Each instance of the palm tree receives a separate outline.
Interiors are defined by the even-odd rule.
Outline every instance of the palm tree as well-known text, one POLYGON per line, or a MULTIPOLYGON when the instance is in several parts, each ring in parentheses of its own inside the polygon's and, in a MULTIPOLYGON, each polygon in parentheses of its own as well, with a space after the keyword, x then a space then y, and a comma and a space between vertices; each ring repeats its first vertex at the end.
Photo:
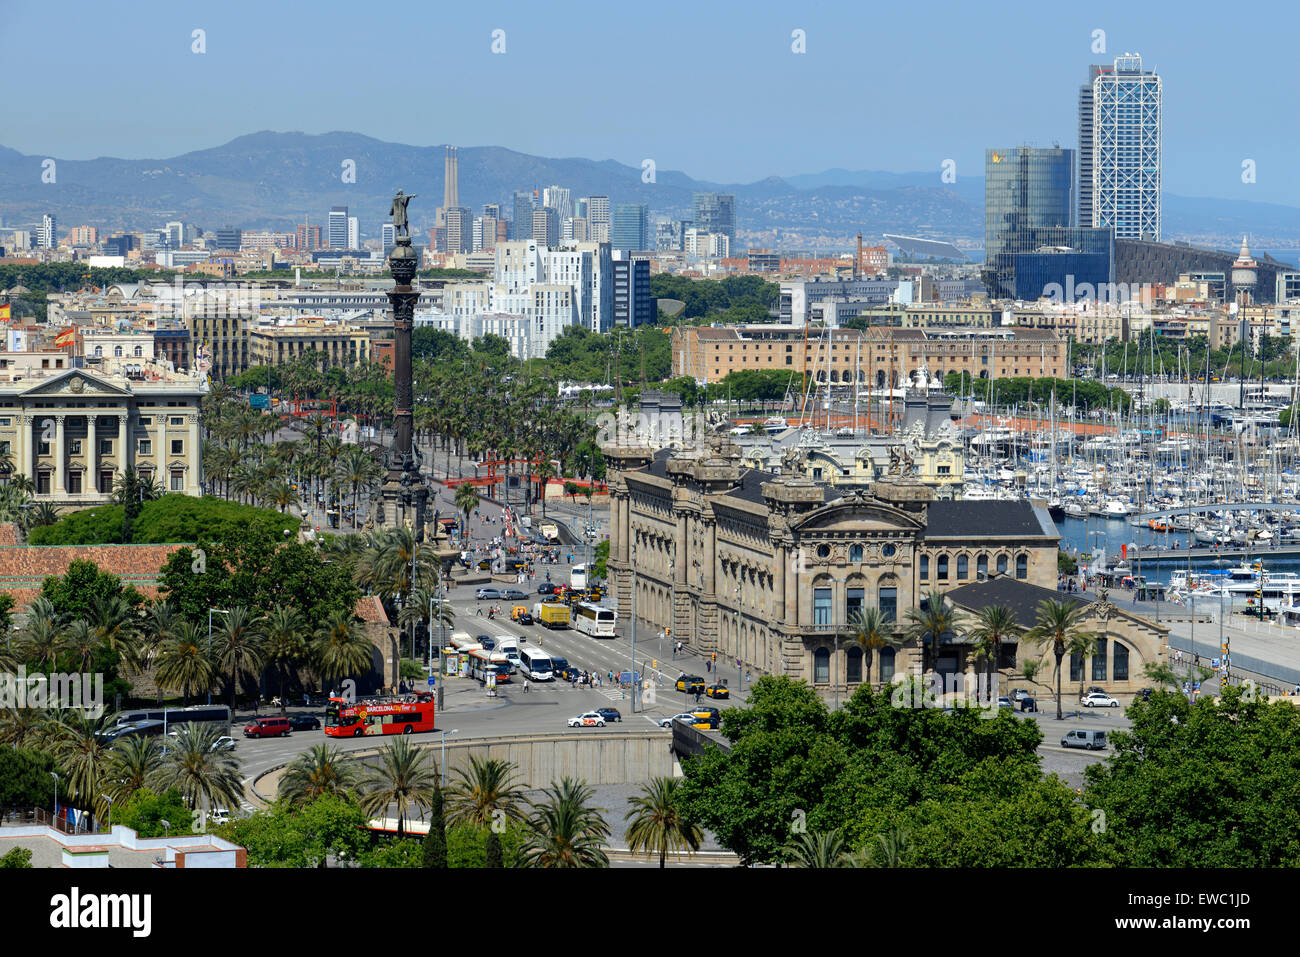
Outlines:
POLYGON ((104 784, 105 794, 112 799, 114 804, 120 805, 139 790, 147 786, 149 781, 162 765, 164 758, 161 745, 157 739, 132 735, 124 737, 115 742, 110 750, 104 784))
POLYGON ((544 800, 535 804, 527 822, 528 829, 521 855, 522 866, 552 868, 596 868, 610 866, 606 850, 610 829, 602 815, 603 810, 590 805, 595 793, 585 782, 566 777, 559 783, 543 790, 544 800))
POLYGON ((224 617, 220 628, 217 632, 214 653, 215 663, 221 667, 229 669, 231 677, 230 694, 230 709, 234 711, 239 672, 245 670, 258 671, 262 666, 264 659, 264 638, 258 622, 246 606, 236 604, 224 617))
POLYGON ((145 610, 145 614, 139 628, 139 639, 136 652, 138 661, 141 667, 154 661, 165 642, 174 636, 181 623, 173 605, 165 599, 159 599, 150 603, 145 610))
POLYGON ((1091 634, 1079 626, 1080 619, 1086 612, 1086 606, 1074 600, 1059 601, 1048 598, 1039 604, 1036 624, 1026 634, 1027 640, 1036 646, 1050 645, 1055 659, 1057 719, 1063 720, 1061 689, 1061 666, 1063 657, 1078 635, 1091 634))
POLYGON ((853 631, 853 639, 864 651, 864 674, 870 676, 874 653, 885 647, 899 647, 907 641, 906 636, 900 634, 891 621, 887 619, 882 611, 877 607, 867 606, 856 612, 851 618, 849 624, 853 631))
POLYGON ((925 666, 925 656, 928 647, 932 665, 937 665, 942 638, 946 634, 955 633, 964 624, 964 617, 947 599, 943 591, 939 589, 933 589, 926 596, 923 602, 924 608, 909 608, 906 617, 910 623, 906 631, 908 639, 916 641, 922 649, 923 671, 927 670, 925 666))
POLYGON ((898 868, 906 866, 910 851, 907 831, 897 826, 884 832, 877 834, 871 843, 859 851, 853 859, 856 866, 865 867, 898 868))
POLYGON ((310 803, 322 795, 329 794, 342 795, 347 793, 357 781, 356 759, 345 756, 341 749, 324 744, 318 744, 300 755, 289 765, 279 783, 278 796, 294 806, 310 803))
POLYGON ((184 699, 188 699, 191 693, 210 689, 215 682, 216 668, 208 652, 206 633, 200 627, 189 621, 181 621, 170 636, 164 639, 155 656, 155 679, 162 688, 181 691, 184 699))
POLYGON ((56 524, 59 516, 58 507, 52 503, 47 501, 38 502, 31 512, 29 519, 29 527, 37 527, 48 526, 56 524))
POLYGON ((404 835, 404 824, 412 805, 422 812, 431 806, 437 783, 435 775, 416 748, 404 739, 399 739, 380 752, 380 766, 371 769, 361 782, 359 802, 363 810, 370 814, 382 814, 392 804, 397 804, 397 835, 400 840, 404 835))
POLYGON ((65 650, 71 653, 74 663, 82 673, 89 673, 98 644, 89 623, 83 619, 79 619, 72 622, 64 632, 63 637, 63 646, 65 650))
POLYGON ((807 831, 796 836, 786 848, 787 861, 792 867, 825 869, 850 867, 850 858, 841 831, 835 829, 827 832, 817 832, 807 831))
POLYGON ((89 710, 69 709, 58 716, 50 730, 50 750, 57 763, 65 773, 65 785, 69 797, 80 802, 83 807, 93 807, 98 815, 105 812, 107 804, 102 797, 104 775, 109 762, 111 747, 104 734, 109 728, 107 712, 93 718, 89 710))
POLYGON ((50 672, 55 668, 58 656, 63 651, 63 639, 58 628, 57 613, 52 602, 44 596, 40 596, 29 605, 19 635, 17 654, 21 659, 36 666, 38 670, 50 672))
POLYGON ((1001 657, 1001 647, 1003 642, 1013 637, 1018 637, 1024 630, 1017 621, 1014 613, 1008 608, 1001 606, 987 606, 980 611, 976 619, 975 626, 968 632, 967 637, 971 642, 974 656, 985 661, 988 680, 987 687, 989 695, 993 695, 992 675, 1001 657))
POLYGON ((1085 674, 1083 664, 1090 657, 1096 653, 1098 645, 1099 636, 1094 633, 1086 632, 1076 632, 1070 636, 1067 642, 1066 652, 1070 655, 1072 662, 1076 657, 1080 662, 1080 696, 1080 701, 1084 696, 1085 674))
POLYGON ((678 791, 682 779, 666 777, 652 779, 643 786, 642 794, 631 799, 625 819, 631 822, 626 832, 629 849, 634 852, 658 853, 661 869, 665 867, 667 853, 685 851, 693 853, 699 849, 703 837, 701 829, 684 817, 678 791))
POLYGON ((264 649, 266 660, 276 667, 278 692, 281 702, 282 714, 286 713, 288 677, 305 658, 307 651, 306 637, 307 631, 303 618, 297 609, 283 604, 274 605, 264 619, 262 625, 265 640, 264 649))
POLYGON ((0 744, 8 745, 16 749, 27 748, 44 737, 49 715, 44 709, 8 707, 0 710, 0 744))
POLYGON ((538 482, 542 519, 546 516, 545 508, 546 504, 546 491, 549 479, 555 475, 555 467, 549 459, 544 459, 535 467, 535 472, 538 482))
POLYGON ((490 852, 494 845, 499 856, 498 821, 523 821, 523 789, 515 780, 515 765, 502 759, 481 757, 471 754, 468 771, 461 769, 456 772, 456 779, 446 793, 446 821, 449 826, 466 822, 478 828, 489 827, 487 840, 490 852))
POLYGON ((137 664, 136 636, 139 623, 134 609, 121 593, 106 596, 92 596, 88 609, 87 617, 96 640, 105 648, 115 653, 127 664, 133 666, 137 664))
POLYGON ((152 782, 160 793, 175 788, 179 789, 191 809, 222 807, 238 807, 243 794, 238 761, 231 747, 217 744, 223 728, 218 725, 203 723, 188 723, 181 726, 163 762, 154 774, 152 782))
POLYGON ((312 651, 316 664, 316 671, 324 681, 333 681, 348 675, 365 673, 370 669, 375 651, 375 646, 364 634, 350 611, 336 611, 331 617, 317 632, 312 651))
POLYGON ((456 490, 454 497, 456 508, 464 515, 464 528, 463 540, 468 540, 468 523, 470 515, 479 505, 479 496, 473 485, 468 482, 463 482, 456 490))

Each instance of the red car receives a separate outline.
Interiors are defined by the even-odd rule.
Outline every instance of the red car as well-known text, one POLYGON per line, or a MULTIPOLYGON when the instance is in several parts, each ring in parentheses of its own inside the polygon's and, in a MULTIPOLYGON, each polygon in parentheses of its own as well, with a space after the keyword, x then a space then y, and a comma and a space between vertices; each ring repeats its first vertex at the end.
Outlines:
POLYGON ((256 718, 243 729, 243 734, 247 737, 256 737, 261 738, 275 736, 286 736, 290 734, 292 729, 289 719, 285 717, 256 718))

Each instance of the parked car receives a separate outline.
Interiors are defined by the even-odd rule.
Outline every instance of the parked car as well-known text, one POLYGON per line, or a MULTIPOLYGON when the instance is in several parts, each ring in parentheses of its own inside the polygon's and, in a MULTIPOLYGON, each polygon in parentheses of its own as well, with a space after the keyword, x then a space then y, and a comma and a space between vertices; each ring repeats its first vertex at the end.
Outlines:
POLYGON ((570 728, 595 726, 598 727, 604 727, 606 723, 605 720, 601 714, 593 711, 582 714, 569 719, 567 724, 570 728))
POLYGON ((209 824, 224 824, 229 823, 231 815, 228 808, 220 807, 210 811, 209 810, 207 819, 209 824))
POLYGON ((676 681, 676 690, 692 694, 698 692, 702 693, 705 689, 705 682, 702 676, 683 676, 676 681))
POLYGON ((507 589, 502 592, 501 597, 506 600, 514 600, 518 601, 525 600, 529 597, 527 593, 518 589, 507 589))
POLYGON ((271 717, 269 718, 257 718, 244 727, 243 731, 244 737, 255 737, 262 738, 274 736, 288 736, 292 730, 288 717, 271 717))
POLYGON ((1013 704, 1009 696, 1000 696, 997 700, 997 705, 999 709, 1004 708, 1013 709, 1013 704))
POLYGON ((290 717, 290 725, 293 731, 306 730, 318 730, 322 727, 319 719, 311 715, 295 715, 290 717))
POLYGON ((1029 691, 1025 689, 1014 689, 1011 693, 1010 697, 1013 702, 1018 703, 1025 698, 1032 697, 1029 691))
POLYGON ((1093 692, 1086 695, 1082 702, 1085 707, 1112 707, 1116 708, 1120 707, 1120 702, 1106 694, 1101 692, 1093 692))
POLYGON ((475 594, 476 600, 499 600, 503 597, 501 592, 498 588, 485 587, 481 587, 477 589, 475 594))
POLYGON ((681 713, 671 717, 661 719, 657 722, 660 728, 671 728, 674 722, 679 721, 683 721, 689 724, 695 724, 697 720, 696 716, 690 713, 681 713))
POLYGON ((1026 695, 1021 698, 1019 702, 1019 708, 1021 712, 1038 712, 1038 707, 1036 701, 1033 697, 1026 695))
POLYGON ((1080 748, 1090 750, 1101 750, 1107 746, 1106 735, 1105 731, 1086 729, 1076 729, 1068 732, 1061 740, 1061 746, 1065 748, 1080 748))
POLYGON ((608 722, 612 722, 621 723, 621 714, 617 709, 610 707, 603 707, 595 709, 597 713, 601 715, 608 722))
POLYGON ((706 687, 705 692, 706 696, 713 699, 729 699, 729 692, 728 687, 720 683, 716 683, 706 687))

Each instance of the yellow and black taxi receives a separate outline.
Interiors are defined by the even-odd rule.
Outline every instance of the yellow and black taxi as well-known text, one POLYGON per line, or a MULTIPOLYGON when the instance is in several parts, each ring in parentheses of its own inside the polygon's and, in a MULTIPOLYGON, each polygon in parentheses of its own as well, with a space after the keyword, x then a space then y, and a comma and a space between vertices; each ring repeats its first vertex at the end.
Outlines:
POLYGON ((718 683, 706 686, 705 695, 710 698, 717 699, 729 699, 729 691, 726 685, 718 683))
POLYGON ((703 729, 717 729, 720 724, 720 713, 718 709, 714 708, 696 708, 690 713, 698 720, 693 726, 703 729))
POLYGON ((694 675, 683 675, 677 679, 676 686, 676 690, 690 694, 705 692, 705 682, 702 676, 694 675))

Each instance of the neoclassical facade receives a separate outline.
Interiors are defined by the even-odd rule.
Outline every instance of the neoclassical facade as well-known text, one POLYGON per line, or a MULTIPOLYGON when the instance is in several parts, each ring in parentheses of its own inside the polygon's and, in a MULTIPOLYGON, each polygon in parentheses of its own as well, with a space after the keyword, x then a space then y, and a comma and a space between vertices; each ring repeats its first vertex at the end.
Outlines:
MULTIPOLYGON (((808 480, 801 464, 784 474, 744 467, 738 447, 720 441, 702 452, 689 453, 611 446, 604 447, 611 487, 611 571, 621 613, 629 609, 635 581, 637 619, 656 630, 670 627, 674 638, 759 672, 801 677, 817 687, 850 686, 865 680, 886 681, 905 669, 920 668, 920 648, 904 646, 889 656, 875 655, 867 675, 860 649, 852 648, 850 623, 858 609, 874 605, 897 623, 933 588, 948 589, 997 575, 1046 588, 1056 588, 1058 533, 1045 509, 1024 501, 937 501, 932 488, 903 475, 888 475, 865 487, 847 489, 808 480)), ((966 670, 965 655, 945 652, 937 663, 940 671, 966 670)))
POLYGON ((157 478, 165 491, 201 495, 201 442, 199 428, 200 383, 192 377, 157 377, 142 379, 106 376, 83 369, 69 369, 38 377, 0 382, 0 449, 10 457, 13 474, 27 475, 33 482, 36 500, 81 508, 110 501, 114 481, 131 468, 145 478, 157 478))

